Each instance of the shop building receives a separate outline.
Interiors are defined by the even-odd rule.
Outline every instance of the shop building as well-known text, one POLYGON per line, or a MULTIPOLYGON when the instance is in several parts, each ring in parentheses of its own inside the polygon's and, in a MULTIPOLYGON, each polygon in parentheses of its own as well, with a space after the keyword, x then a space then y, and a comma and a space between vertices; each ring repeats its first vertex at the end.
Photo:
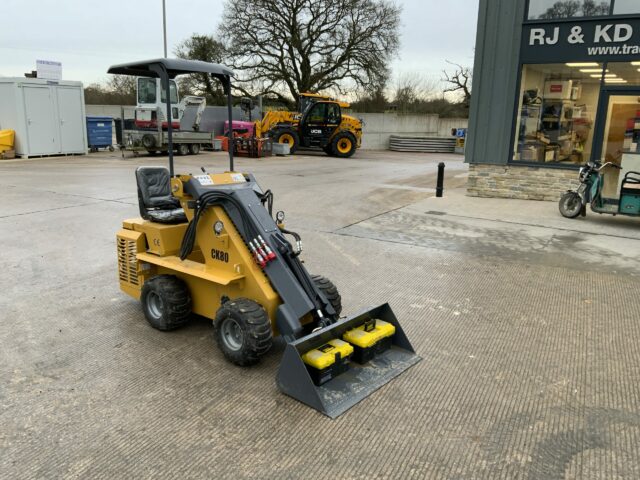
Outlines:
POLYGON ((628 170, 640 171, 640 0, 481 0, 476 47, 470 122, 465 156, 470 166, 468 195, 557 201, 561 193, 576 186, 578 168, 589 160, 611 161, 622 166, 623 170, 608 169, 604 195, 615 199, 622 178, 628 170))

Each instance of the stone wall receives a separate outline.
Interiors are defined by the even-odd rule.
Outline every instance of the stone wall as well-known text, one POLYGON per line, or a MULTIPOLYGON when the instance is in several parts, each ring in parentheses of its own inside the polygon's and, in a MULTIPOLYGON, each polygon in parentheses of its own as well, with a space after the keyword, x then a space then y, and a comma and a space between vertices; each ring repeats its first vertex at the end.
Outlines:
POLYGON ((570 189, 575 189, 578 184, 578 171, 572 170, 504 165, 470 164, 467 191, 468 196, 526 199, 533 200, 558 201, 561 194, 570 189))

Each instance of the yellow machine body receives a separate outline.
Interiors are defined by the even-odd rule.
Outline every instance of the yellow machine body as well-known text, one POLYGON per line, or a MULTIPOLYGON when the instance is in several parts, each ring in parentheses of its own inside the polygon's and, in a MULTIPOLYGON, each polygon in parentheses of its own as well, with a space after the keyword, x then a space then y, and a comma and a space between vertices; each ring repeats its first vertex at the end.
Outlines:
MULTIPOLYGON (((160 274, 175 275, 186 283, 191 294, 193 312, 213 320, 221 305, 220 300, 224 295, 230 298, 246 297, 254 300, 264 307, 272 321, 272 328, 275 335, 275 312, 281 301, 264 273, 257 264, 227 215, 221 207, 215 206, 205 212, 198 223, 197 246, 186 260, 180 260, 179 249, 188 224, 167 225, 136 218, 123 221, 122 229, 117 233, 117 242, 120 286, 123 291, 139 300, 144 281, 160 274), (212 232, 216 221, 222 221, 225 230, 219 235, 204 235, 199 232, 212 232)), ((193 219, 193 210, 188 208, 190 197, 184 194, 183 185, 191 176, 180 176, 172 179, 173 195, 179 198, 189 220, 193 219)), ((246 182, 242 174, 233 172, 221 174, 208 175, 215 184, 225 184, 246 182)))
MULTIPOLYGON (((269 352, 274 336, 282 336, 286 344, 275 381, 282 392, 331 417, 335 418, 420 361, 389 305, 384 303, 347 318, 339 316, 342 309, 337 287, 325 277, 310 274, 299 257, 302 251, 301 235, 285 229, 283 212, 272 214, 273 192, 263 190, 252 175, 234 171, 233 148, 228 148, 230 171, 220 174, 174 175, 172 122, 167 123, 169 168, 141 166, 136 171, 140 217, 125 220, 116 236, 119 283, 124 292, 140 301, 145 316, 152 327, 164 331, 172 330, 185 324, 193 313, 213 320, 214 336, 224 355, 235 365, 251 366, 269 352), (391 330, 380 323, 381 331, 372 333, 379 341, 366 350, 342 338, 362 325, 371 336, 373 322, 385 322, 396 328, 394 334, 384 337, 391 330), (351 358, 369 354, 368 361, 352 365, 351 358), (296 248, 287 237, 295 238, 296 248)), ((343 114, 335 106, 347 108, 348 104, 314 94, 302 94, 300 101, 303 115, 291 112, 271 112, 255 127, 259 138, 282 122, 293 139, 302 131, 308 131, 304 146, 330 147, 336 156, 350 156, 361 143, 362 124, 354 118, 343 114), (320 102, 329 103, 321 117, 313 111, 320 102), (334 134, 331 146, 324 140, 334 134), (338 126, 338 112, 342 119, 338 126)), ((231 70, 221 65, 178 59, 158 59, 111 66, 108 73, 158 78, 167 88, 176 76, 195 73, 207 75, 220 81, 227 96, 228 122, 232 124, 231 70)), ((232 128, 229 133, 229 142, 233 142, 232 128)))

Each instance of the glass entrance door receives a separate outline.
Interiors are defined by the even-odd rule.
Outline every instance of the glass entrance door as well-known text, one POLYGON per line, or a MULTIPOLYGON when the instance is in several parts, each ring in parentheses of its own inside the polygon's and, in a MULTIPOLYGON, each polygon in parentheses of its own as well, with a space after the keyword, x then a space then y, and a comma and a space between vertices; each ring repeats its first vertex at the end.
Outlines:
POLYGON ((631 171, 640 171, 640 90, 621 90, 619 91, 603 91, 603 96, 600 104, 596 129, 596 144, 593 150, 593 159, 603 163, 610 162, 621 166, 622 170, 608 168, 604 172, 603 198, 619 198, 620 186, 626 172, 631 171))

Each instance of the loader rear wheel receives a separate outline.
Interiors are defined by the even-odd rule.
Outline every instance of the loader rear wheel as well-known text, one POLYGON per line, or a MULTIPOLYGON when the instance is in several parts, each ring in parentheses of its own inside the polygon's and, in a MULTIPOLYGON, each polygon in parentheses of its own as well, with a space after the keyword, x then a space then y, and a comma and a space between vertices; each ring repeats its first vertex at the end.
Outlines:
POLYGON ((349 132, 342 132, 337 134, 331 142, 331 151, 333 155, 341 158, 345 158, 350 157, 355 153, 356 149, 356 140, 353 134, 349 132))
POLYGON ((191 297, 186 284, 176 277, 171 275, 158 275, 145 282, 142 288, 141 299, 142 308, 146 318, 152 327, 162 331, 169 331, 180 327, 187 323, 191 314, 191 297))
POLYGON ((261 357, 268 352, 272 345, 272 335, 271 324, 267 313, 262 306, 252 300, 244 298, 240 298, 224 303, 217 312, 214 324, 214 334, 218 345, 227 359, 238 366, 249 366, 257 363, 261 357))
POLYGON ((320 275, 312 275, 312 278, 317 288, 322 291, 322 292, 331 304, 337 315, 340 315, 342 311, 341 296, 337 288, 332 281, 325 277, 320 275))
POLYGON ((298 133, 294 130, 290 128, 285 128, 276 130, 272 135, 273 141, 277 143, 288 144, 290 149, 290 154, 294 154, 298 147, 300 142, 298 133))

